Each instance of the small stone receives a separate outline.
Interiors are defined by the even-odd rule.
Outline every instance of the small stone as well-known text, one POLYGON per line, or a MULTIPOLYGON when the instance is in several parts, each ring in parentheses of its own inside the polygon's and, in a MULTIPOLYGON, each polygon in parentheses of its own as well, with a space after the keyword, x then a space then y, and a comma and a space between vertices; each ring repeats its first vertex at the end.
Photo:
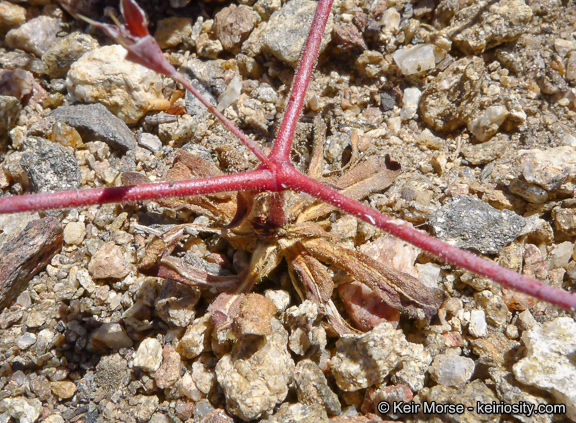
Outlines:
POLYGON ((42 413, 42 404, 40 400, 35 398, 34 399, 30 399, 23 397, 17 397, 13 398, 6 398, 0 401, 0 412, 7 416, 10 416, 20 423, 32 423, 36 422, 42 413))
POLYGON ((239 337, 244 337, 249 335, 264 336, 270 335, 271 329, 271 322, 274 318, 275 310, 274 304, 265 297, 259 294, 251 293, 244 296, 241 301, 239 315, 235 318, 233 326, 235 334, 239 337))
POLYGON ((7 146, 6 142, 10 139, 9 134, 12 129, 16 126, 22 106, 16 97, 0 95, 0 151, 5 151, 7 146))
MULTIPOLYGON (((284 4, 285 5, 278 11, 273 13, 262 35, 263 39, 263 49, 294 68, 297 66, 303 48, 308 35, 314 13, 316 9, 317 3, 309 0, 292 0, 284 4)), ((331 11, 322 40, 320 48, 320 55, 330 41, 333 25, 333 15, 331 11)))
POLYGON ((475 295, 478 304, 484 307, 487 320, 493 324, 500 327, 507 323, 509 310, 502 297, 498 295, 494 295, 491 291, 485 290, 475 295))
POLYGON ((84 222, 70 222, 65 226, 64 231, 64 240, 66 244, 81 245, 86 235, 86 227, 84 222))
POLYGON ((162 346, 158 340, 154 338, 148 338, 143 340, 139 346, 134 358, 134 366, 148 372, 154 372, 159 368, 162 361, 162 346))
POLYGON ((78 189, 81 185, 82 179, 80 169, 76 158, 64 148, 58 144, 52 142, 41 138, 29 137, 26 141, 24 145, 29 151, 25 151, 21 159, 21 164, 27 174, 32 186, 36 192, 66 191, 78 189))
MULTIPOLYGON (((381 105, 382 111, 387 112, 393 110, 396 104, 396 99, 391 95, 385 92, 380 94, 381 105)), ((427 128, 425 131, 429 131, 427 128)))
POLYGON ((557 190, 567 181, 573 179, 576 174, 576 148, 569 146, 563 146, 543 150, 535 149, 526 151, 520 151, 518 161, 522 174, 527 182, 536 184, 549 191, 557 190))
POLYGON ((268 419, 262 421, 265 423, 303 423, 307 422, 328 423, 332 422, 328 418, 326 411, 323 407, 317 404, 311 404, 313 405, 299 403, 295 404, 285 403, 281 405, 276 413, 268 419))
POLYGON ((466 383, 471 377, 474 371, 475 365, 473 360, 469 358, 445 354, 440 354, 435 357, 430 367, 429 372, 434 380, 441 385, 459 387, 466 383))
POLYGON ((171 345, 166 345, 162 351, 162 362, 155 374, 154 378, 155 378, 157 386, 161 389, 169 388, 176 383, 180 376, 180 372, 181 360, 180 355, 171 345))
POLYGON ((156 313, 166 322, 179 327, 186 327, 191 324, 195 317, 196 305, 200 297, 200 292, 198 288, 184 285, 171 280, 165 280, 155 302, 156 313))
POLYGON ((98 351, 103 346, 110 349, 117 350, 124 348, 128 348, 132 346, 133 342, 129 336, 126 333, 123 327, 117 323, 105 323, 90 334, 90 338, 89 343, 93 350, 98 351))
MULTIPOLYGON (((128 124, 134 124, 149 111, 154 109, 155 105, 162 96, 162 81, 159 75, 155 72, 135 63, 124 60, 127 52, 121 45, 112 45, 93 50, 86 53, 72 65, 68 73, 66 83, 71 100, 87 103, 101 103, 119 118, 128 124)), ((67 122, 70 126, 75 126, 67 122)))
POLYGON ((4 34, 11 29, 15 28, 23 24, 26 20, 26 9, 23 7, 12 3, 8 1, 0 1, 0 33, 4 34))
POLYGON ((124 152, 136 148, 136 141, 132 132, 124 122, 112 114, 105 106, 99 103, 87 105, 77 104, 69 106, 61 106, 54 110, 51 114, 55 119, 75 128, 79 132, 82 137, 83 142, 96 141, 102 141, 106 143, 111 147, 124 152))
POLYGON ((192 28, 193 22, 191 18, 185 17, 173 17, 162 19, 157 22, 157 27, 154 36, 162 50, 170 47, 174 47, 189 38, 192 34, 192 28))
POLYGON ((449 200, 443 207, 429 216, 429 221, 436 236, 459 248, 473 249, 485 254, 495 254, 521 234, 525 224, 523 218, 508 210, 498 210, 480 200, 471 197, 458 195, 449 200))
POLYGON ((404 89, 404 94, 402 99, 403 103, 402 109, 400 113, 400 117, 404 120, 413 119, 411 118, 415 117, 418 110, 418 105, 420 98, 422 94, 420 90, 415 87, 404 89))
POLYGON ((44 73, 53 78, 61 78, 65 77, 71 65, 81 57, 85 53, 99 47, 98 43, 94 38, 89 35, 78 32, 74 32, 64 37, 57 40, 42 56, 42 61, 44 65, 44 73))
POLYGON ((489 141, 477 144, 467 144, 462 147, 462 154, 468 162, 474 165, 483 165, 494 161, 503 155, 506 151, 510 144, 509 139, 506 135, 498 134, 491 139, 489 141))
POLYGON ((310 360, 306 359, 298 363, 295 372, 295 380, 297 393, 299 402, 306 405, 318 404, 327 410, 330 415, 337 415, 341 414, 341 406, 338 397, 330 388, 327 382, 326 378, 317 364, 310 360))
POLYGON ((451 25, 446 30, 455 46, 468 55, 477 55, 500 44, 514 40, 526 31, 533 14, 532 9, 522 0, 502 0, 494 2, 483 0, 458 10, 451 21, 451 25))
POLYGON ((21 102, 25 97, 30 95, 33 91, 34 77, 32 73, 22 69, 16 69, 12 70, 0 70, 0 96, 16 97, 21 102))
POLYGON ((28 332, 16 338, 15 344, 22 350, 24 350, 33 345, 36 341, 36 335, 32 333, 28 332))
POLYGON ((137 141, 139 145, 155 153, 161 151, 163 144, 159 137, 153 134, 142 132, 140 132, 137 137, 137 141))
POLYGON ((256 25, 260 20, 260 16, 248 6, 244 5, 237 6, 233 4, 224 8, 217 13, 214 19, 214 31, 216 36, 221 43, 224 49, 235 54, 239 54, 241 44, 246 40, 256 25))
POLYGON ((532 314, 529 310, 525 310, 518 314, 518 318, 517 323, 520 329, 522 330, 526 330, 530 329, 538 324, 532 314))
POLYGON ((480 141, 485 141, 489 139, 498 132, 499 129, 509 115, 507 108, 501 105, 496 105, 488 107, 482 114, 472 121, 468 122, 468 130, 480 141))
POLYGON ((341 338, 336 342, 337 351, 330 361, 330 369, 339 388, 348 393, 380 384, 394 369, 402 369, 395 373, 395 383, 406 383, 413 391, 419 391, 424 385, 425 372, 432 359, 429 353, 419 344, 407 342, 404 333, 400 330, 395 330, 390 323, 382 323, 370 332, 360 336, 352 336, 341 338))
POLYGON ((152 417, 157 409, 159 405, 159 399, 157 395, 151 395, 147 396, 141 395, 137 395, 137 396, 130 398, 130 404, 133 408, 134 412, 134 416, 138 422, 148 422, 152 417))
POLYGON ((487 335, 487 325, 485 317, 485 312, 482 310, 472 310, 470 314, 470 321, 468 326, 468 330, 471 335, 475 337, 483 337, 487 335))
POLYGON ((514 325, 510 324, 506 326, 505 335, 510 339, 517 339, 519 335, 519 333, 518 328, 514 325))
POLYGON ((559 403, 567 404, 567 417, 576 420, 576 392, 573 388, 576 384, 576 366, 572 358, 576 352, 576 323, 571 317, 560 317, 554 320, 526 331, 522 335, 522 340, 527 348, 526 357, 521 360, 513 366, 513 371, 518 381, 550 392, 559 403))
POLYGON ((560 208, 556 208, 552 210, 552 217, 554 221, 554 226, 557 231, 562 234, 566 236, 572 236, 576 235, 576 208, 572 208, 564 209, 560 208))
POLYGON ((51 387, 52 391, 57 397, 61 399, 65 399, 72 398, 76 391, 77 387, 73 382, 69 381, 57 381, 51 383, 51 387))
POLYGON ((103 279, 110 278, 121 279, 127 276, 132 269, 129 263, 126 262, 122 249, 111 241, 102 245, 96 254, 92 258, 89 264, 88 269, 94 279, 103 279))
POLYGON ((81 286, 90 294, 94 292, 96 288, 96 284, 94 283, 92 278, 89 273, 88 270, 83 268, 83 269, 78 270, 76 274, 76 279, 81 286))
POLYGON ((478 103, 482 97, 481 88, 485 75, 484 61, 479 57, 466 57, 453 63, 435 77, 424 91, 419 104, 420 117, 436 131, 451 131, 467 123, 472 115, 478 110, 478 103))
POLYGON ((570 82, 575 81, 576 79, 576 51, 570 51, 572 52, 568 53, 566 65, 566 70, 565 79, 570 82))
POLYGON ((404 75, 410 75, 426 71, 432 69, 436 66, 435 51, 437 47, 431 44, 420 44, 420 45, 409 47, 395 51, 391 56, 404 75))
POLYGON ((574 50, 576 50, 576 42, 568 40, 558 38, 554 40, 554 48, 559 55, 563 58, 567 56, 568 53, 574 50))
POLYGON ((574 252, 574 243, 567 241, 556 245, 550 252, 549 257, 549 269, 551 270, 565 267, 568 263, 572 256, 574 252))
POLYGON ((475 339, 471 341, 472 351, 479 356, 478 362, 491 366, 501 366, 505 363, 509 362, 509 357, 512 351, 519 346, 519 342, 507 338, 502 332, 497 331, 490 334, 488 337, 475 339))
POLYGON ((257 342, 253 337, 246 337, 235 343, 230 353, 224 355, 216 365, 216 373, 217 379, 223 390, 226 400, 227 410, 245 421, 258 418, 262 413, 272 411, 276 404, 281 402, 285 399, 288 392, 288 384, 292 381, 294 370, 294 363, 287 349, 288 334, 279 321, 274 318, 271 323, 272 327, 271 334, 261 342, 257 342))
POLYGON ((290 295, 287 291, 281 290, 265 290, 265 297, 272 301, 276 309, 277 313, 283 313, 290 304, 290 295))
POLYGON ((56 36, 60 29, 60 20, 46 16, 39 16, 23 24, 17 28, 10 30, 6 35, 5 41, 9 47, 15 49, 17 48, 34 54, 39 57, 43 55, 56 41, 56 36))
POLYGON ((344 54, 356 56, 362 53, 363 51, 368 49, 363 37, 362 33, 354 23, 336 23, 334 26, 334 30, 332 35, 334 44, 337 52, 340 54, 344 54))
POLYGON ((509 185, 509 189, 512 193, 517 195, 521 197, 527 201, 532 203, 539 204, 545 203, 548 199, 549 195, 547 191, 539 186, 534 184, 530 184, 522 180, 518 179, 514 179, 509 185))

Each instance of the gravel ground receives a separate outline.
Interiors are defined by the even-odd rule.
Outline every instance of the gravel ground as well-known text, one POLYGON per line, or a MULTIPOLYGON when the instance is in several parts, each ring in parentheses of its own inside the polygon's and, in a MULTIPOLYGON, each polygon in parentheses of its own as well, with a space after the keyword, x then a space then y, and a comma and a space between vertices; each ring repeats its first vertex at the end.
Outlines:
MULTIPOLYGON (((141 265, 155 238, 182 223, 194 222, 172 256, 178 264, 232 280, 248 265, 251 255, 215 229, 234 214, 234 198, 223 196, 203 202, 165 201, 0 216, 0 422, 229 422, 236 421, 361 423, 370 421, 541 422, 576 420, 576 322, 571 314, 440 262, 362 222, 332 211, 323 224, 338 247, 390 262, 392 267, 417 279, 431 291, 442 290, 447 297, 435 316, 370 318, 363 334, 338 336, 314 301, 301 301, 283 262, 243 300, 238 321, 231 330, 216 332, 209 309, 216 294, 148 274, 141 265), (561 406, 553 413, 527 414, 528 409, 482 410, 477 404, 561 406), (435 415, 422 414, 433 403, 435 415)), ((576 280, 576 202, 574 198, 576 178, 576 9, 574 2, 506 0, 468 2, 385 0, 342 0, 335 3, 292 152, 293 163, 304 172, 309 166, 314 140, 324 135, 324 176, 337 178, 360 163, 388 153, 402 168, 388 188, 365 197, 367 204, 454 244, 554 286, 573 291, 576 280)), ((0 1, 0 188, 3 196, 120 185, 125 181, 159 181, 195 173, 181 164, 182 150, 204 161, 203 174, 232 173, 254 168, 257 160, 174 82, 124 60, 125 50, 97 30, 73 19, 52 0, 0 1)), ((234 2, 142 1, 153 32, 168 58, 228 117, 266 149, 271 147, 315 5, 310 0, 246 0, 234 2)), ((336 309, 359 328, 355 314, 370 309, 366 303, 354 309, 344 294, 356 283, 334 265, 325 267, 345 299, 332 295, 336 309)), ((110 22, 103 10, 116 14, 116 2, 78 1, 82 13, 96 20, 110 22)))

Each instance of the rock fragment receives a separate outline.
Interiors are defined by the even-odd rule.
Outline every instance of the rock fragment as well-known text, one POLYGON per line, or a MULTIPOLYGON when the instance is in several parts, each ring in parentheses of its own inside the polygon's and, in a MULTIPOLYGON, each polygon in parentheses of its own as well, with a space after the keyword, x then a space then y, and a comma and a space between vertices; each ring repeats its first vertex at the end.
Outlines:
POLYGON ((402 109, 400 113, 400 117, 404 120, 411 119, 415 117, 418 109, 418 104, 422 94, 420 90, 415 87, 405 89, 402 101, 403 103, 402 109))
POLYGON ((339 415, 341 412, 341 406, 338 397, 330 388, 324 375, 318 365, 309 359, 306 359, 298 363, 295 370, 295 376, 296 388, 299 402, 306 405, 313 405, 311 404, 321 405, 331 415, 339 415))
POLYGON ((532 17, 532 9, 522 0, 502 0, 494 2, 483 0, 459 10, 455 15, 447 31, 455 46, 467 54, 481 54, 486 50, 506 42, 512 41, 525 32, 532 17))
POLYGON ((26 9, 23 7, 8 1, 0 1, 0 33, 3 34, 10 30, 19 26, 23 24, 26 20, 26 9))
POLYGON ((16 125, 22 107, 18 99, 12 96, 8 96, 0 95, 0 152, 5 151, 7 146, 6 143, 9 139, 9 133, 16 125))
POLYGON ((132 269, 130 265, 126 261, 122 249, 113 242, 111 241, 102 245, 95 255, 92 258, 89 264, 88 269, 94 279, 102 279, 111 278, 120 279, 126 277, 132 269))
MULTIPOLYGON (((263 49, 280 60, 295 68, 297 65, 308 34, 317 3, 309 0, 292 0, 287 3, 278 11, 273 13, 262 35, 263 41, 263 49)), ((333 24, 333 15, 331 12, 322 40, 320 51, 320 55, 330 41, 333 24)))
POLYGON ((518 161, 522 174, 527 182, 538 185, 550 192, 559 189, 566 182, 575 178, 576 172, 576 148, 571 146, 563 146, 551 148, 545 150, 535 149, 520 152, 518 161))
POLYGON ((572 358, 576 352, 576 323, 571 317, 561 317, 526 331, 522 335, 522 339, 527 349, 527 356, 513 366, 514 375, 520 382, 543 389, 551 393, 559 403, 567 404, 567 417, 575 421, 576 417, 576 392, 574 388, 576 384, 576 366, 572 358))
POLYGON ((104 105, 113 113, 127 124, 134 124, 149 111, 154 109, 161 98, 162 80, 158 74, 137 64, 125 60, 126 50, 118 45, 112 45, 90 51, 85 54, 70 67, 66 81, 68 92, 72 100, 87 103, 100 103, 104 105))
POLYGON ((284 400, 288 392, 288 384, 292 381, 294 370, 294 363, 287 349, 288 334, 279 321, 273 319, 271 323, 272 327, 271 334, 259 342, 255 342, 254 337, 247 337, 237 342, 230 353, 223 356, 216 366, 216 373, 218 382, 223 388, 228 410, 235 415, 244 420, 251 420, 257 418, 267 411, 271 411, 276 404, 284 400))
POLYGON ((65 37, 57 40, 42 56, 42 61, 44 65, 44 73, 53 78, 63 78, 67 73, 71 65, 75 62, 85 53, 99 47, 98 43, 94 38, 89 35, 78 32, 73 32, 65 37))
POLYGON ((485 312, 482 310, 472 310, 470 314, 470 321, 468 326, 468 330, 472 336, 477 337, 483 337, 487 335, 487 325, 485 316, 485 312))
POLYGON ((112 148, 125 152, 136 148, 136 141, 133 133, 124 122, 115 116, 102 104, 97 103, 86 105, 79 104, 68 106, 63 106, 59 107, 52 112, 50 116, 76 129, 81 135, 83 142, 96 141, 103 141, 112 148))
POLYGON ((77 388, 75 383, 71 381, 67 381, 63 380, 65 381, 60 381, 52 382, 51 385, 52 392, 60 399, 68 399, 73 397, 75 393, 77 388))
POLYGON ((17 298, 26 287, 29 281, 49 264, 55 254, 59 252, 63 244, 63 230, 58 220, 52 216, 42 219, 30 222, 21 233, 0 248, 0 309, 4 308, 17 298))
POLYGON ((460 387, 470 379, 474 371, 475 366, 474 361, 470 358, 446 354, 439 354, 434 359, 429 370, 432 377, 439 385, 460 387))
POLYGON ((7 415, 8 419, 6 420, 10 420, 10 416, 20 423, 33 423, 37 421, 42 413, 42 403, 38 398, 30 399, 18 396, 20 397, 8 398, 4 398, 0 403, 0 413, 4 413, 1 415, 7 415))
POLYGON ((131 338, 127 335, 123 327, 117 323, 104 323, 104 324, 91 333, 90 336, 88 348, 94 351, 106 351, 106 349, 118 350, 122 348, 130 348, 133 344, 131 338))
POLYGON ((480 200, 471 197, 458 195, 454 197, 441 208, 429 216, 429 222, 436 236, 454 246, 466 249, 473 249, 485 254, 495 254, 520 235, 525 224, 523 218, 508 210, 498 210, 480 200))
POLYGON ((391 56, 404 75, 410 75, 426 71, 432 69, 436 66, 436 57, 435 50, 439 48, 431 44, 420 44, 420 45, 408 47, 395 51, 391 56))
POLYGON ((166 345, 162 351, 162 362, 155 374, 156 385, 161 389, 169 388, 176 383, 180 376, 181 359, 180 356, 172 346, 166 345))
POLYGON ((17 28, 10 30, 6 35, 5 41, 8 46, 14 49, 18 48, 34 54, 39 57, 47 51, 54 43, 61 24, 59 20, 48 16, 39 16, 23 24, 17 28))
POLYGON ((78 189, 81 185, 82 179, 80 169, 75 157, 59 144, 41 138, 29 137, 25 143, 25 147, 30 151, 25 151, 21 159, 21 164, 27 174, 33 188, 38 192, 65 191, 78 189))
POLYGON ((86 235, 86 226, 84 222, 70 222, 65 226, 63 234, 65 243, 68 244, 77 245, 81 245, 86 235))
POLYGON ((455 62, 435 77, 424 91, 419 104, 420 114, 425 122, 437 131, 451 131, 467 123, 469 119, 476 111, 482 95, 480 90, 485 74, 484 61, 478 57, 466 57, 455 62))
POLYGON ((181 327, 186 327, 191 324, 195 316, 195 308, 200 296, 200 292, 198 288, 184 285, 171 280, 165 280, 155 301, 156 312, 164 321, 173 325, 181 327))
POLYGON ((249 7, 245 5, 238 5, 233 4, 219 11, 214 18, 214 29, 216 36, 221 43, 224 49, 235 54, 239 54, 241 45, 248 37, 256 25, 260 20, 259 14, 254 11, 249 7))
POLYGON ((352 336, 339 339, 336 344, 337 351, 330 361, 331 372, 339 388, 345 391, 350 392, 380 384, 391 371, 401 368, 395 375, 396 383, 407 383, 411 389, 417 391, 423 387, 425 372, 432 359, 430 355, 421 345, 408 342, 402 331, 396 330, 388 323, 382 323, 373 330, 361 336, 352 336))
POLYGON ((134 366, 148 372, 155 372, 160 366, 162 362, 162 347, 159 341, 154 338, 146 338, 140 344, 134 358, 134 366))
POLYGON ((158 21, 156 30, 154 36, 158 43, 161 49, 163 49, 176 46, 187 39, 192 35, 192 19, 187 17, 179 17, 175 16, 167 18, 158 21))

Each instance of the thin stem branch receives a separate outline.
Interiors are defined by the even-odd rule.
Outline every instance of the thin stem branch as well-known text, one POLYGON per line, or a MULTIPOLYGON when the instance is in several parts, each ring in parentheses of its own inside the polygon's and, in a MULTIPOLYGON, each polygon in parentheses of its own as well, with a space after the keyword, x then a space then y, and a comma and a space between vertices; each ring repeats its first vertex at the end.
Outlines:
POLYGON ((219 119, 226 128, 233 134, 257 156, 260 161, 268 167, 273 166, 268 158, 259 148, 257 144, 240 130, 219 111, 187 80, 180 74, 178 72, 174 71, 170 76, 185 87, 189 91, 215 116, 219 119))
POLYGON ((576 296, 560 289, 550 286, 481 258, 464 250, 458 249, 409 226, 395 223, 389 217, 343 195, 298 172, 292 168, 284 168, 286 176, 282 178, 284 184, 295 190, 307 193, 317 198, 327 202, 350 214, 410 243, 441 259, 480 275, 490 278, 505 287, 516 290, 572 311, 576 311, 576 296))
POLYGON ((271 153, 268 157, 273 161, 288 161, 292 142, 297 123, 302 110, 307 89, 316 64, 319 50, 324 32, 331 10, 333 0, 319 0, 319 2, 313 20, 310 32, 297 69, 285 114, 271 153))
POLYGON ((275 190, 276 184, 274 176, 268 171, 263 169, 239 174, 227 175, 218 177, 152 184, 147 184, 109 188, 91 189, 67 192, 56 192, 28 195, 5 197, 0 198, 0 214, 63 208, 68 208, 107 203, 132 202, 170 197, 179 197, 202 194, 217 193, 227 191, 262 191, 275 190))

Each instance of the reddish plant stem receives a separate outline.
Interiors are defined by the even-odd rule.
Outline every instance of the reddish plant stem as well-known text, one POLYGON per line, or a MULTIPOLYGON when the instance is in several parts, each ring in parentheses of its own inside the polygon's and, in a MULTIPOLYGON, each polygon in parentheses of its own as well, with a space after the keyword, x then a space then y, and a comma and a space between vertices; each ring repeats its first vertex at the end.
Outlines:
POLYGON ((278 180, 295 190, 307 193, 317 198, 327 202, 350 214, 410 243, 443 260, 477 274, 490 278, 505 287, 516 290, 572 311, 576 311, 576 296, 560 289, 542 283, 536 280, 507 269, 468 252, 452 246, 406 225, 394 223, 391 218, 343 195, 298 172, 292 167, 285 167, 278 180))
POLYGON ((171 75, 169 76, 181 84, 195 96, 209 111, 221 121, 223 125, 254 153, 262 163, 264 163, 268 168, 272 166, 271 162, 268 158, 259 148, 256 142, 251 139, 247 136, 230 121, 219 111, 187 80, 180 74, 175 69, 171 75))
POLYGON ((280 162, 288 161, 294 134, 303 106, 308 86, 317 61, 318 54, 327 21, 329 17, 333 0, 319 0, 308 38, 301 58, 297 69, 284 117, 272 150, 269 156, 270 160, 280 162))
POLYGON ((63 192, 57 192, 7 197, 0 198, 0 214, 86 206, 91 205, 109 203, 132 202, 170 197, 179 197, 202 194, 207 194, 228 191, 276 191, 276 180, 270 172, 264 169, 259 169, 251 172, 216 177, 173 182, 106 188, 102 188, 63 192))

